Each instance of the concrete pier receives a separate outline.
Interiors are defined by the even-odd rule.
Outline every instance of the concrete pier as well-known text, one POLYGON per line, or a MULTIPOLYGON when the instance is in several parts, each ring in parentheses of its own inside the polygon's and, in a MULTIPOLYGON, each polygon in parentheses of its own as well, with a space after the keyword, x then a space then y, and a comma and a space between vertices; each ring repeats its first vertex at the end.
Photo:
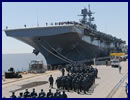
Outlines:
MULTIPOLYGON (((128 82, 128 61, 124 61, 119 64, 122 66, 122 71, 120 75, 118 68, 112 68, 111 66, 99 65, 97 66, 93 65, 98 69, 98 78, 97 78, 95 83, 91 88, 87 94, 77 94, 77 93, 72 91, 68 92, 66 91, 68 98, 126 98, 125 89, 125 82, 128 82)), ((52 74, 54 78, 55 79, 61 75, 61 72, 58 70, 55 71, 47 71, 46 73, 40 74, 28 74, 24 75, 22 79, 3 79, 2 82, 2 97, 10 97, 11 93, 11 91, 16 91, 16 95, 18 96, 20 92, 24 92, 27 87, 31 93, 33 88, 35 88, 38 93, 39 93, 42 88, 46 93, 47 93, 49 89, 48 77, 52 74)), ((52 92, 55 92, 56 90, 56 86, 54 83, 54 89, 52 89, 52 92)))

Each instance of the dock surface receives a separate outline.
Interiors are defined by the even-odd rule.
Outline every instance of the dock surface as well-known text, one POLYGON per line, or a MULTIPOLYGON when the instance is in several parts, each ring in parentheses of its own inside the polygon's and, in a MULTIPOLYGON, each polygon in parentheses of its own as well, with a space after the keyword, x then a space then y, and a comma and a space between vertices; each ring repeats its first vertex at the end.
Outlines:
MULTIPOLYGON (((128 61, 124 61, 119 64, 122 66, 122 70, 120 75, 118 68, 113 68, 110 66, 103 65, 99 65, 95 66, 95 65, 92 66, 98 69, 98 77, 95 82, 95 83, 91 88, 87 94, 77 94, 77 93, 73 91, 68 92, 66 91, 67 96, 68 94, 68 98, 126 98, 125 89, 125 82, 128 82, 128 61)), ((20 92, 24 92, 27 87, 29 91, 32 92, 32 89, 35 88, 37 93, 39 93, 42 88, 47 94, 49 87, 48 79, 51 74, 54 77, 55 81, 57 77, 61 76, 61 71, 57 70, 54 71, 47 71, 46 73, 40 74, 27 74, 23 75, 23 78, 17 79, 3 79, 2 82, 2 97, 4 97, 9 98, 11 94, 12 91, 16 91, 15 95, 16 94, 18 96, 20 92)), ((54 83, 54 87, 52 90, 53 93, 55 93, 57 87, 54 83)))

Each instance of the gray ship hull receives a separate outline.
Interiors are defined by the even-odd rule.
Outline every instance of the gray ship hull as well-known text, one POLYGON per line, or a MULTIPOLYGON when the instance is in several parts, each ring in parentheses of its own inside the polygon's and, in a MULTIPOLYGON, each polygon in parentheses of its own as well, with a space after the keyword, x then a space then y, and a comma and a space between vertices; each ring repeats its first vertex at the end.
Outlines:
POLYGON ((105 49, 82 40, 82 29, 80 29, 80 31, 74 26, 66 26, 64 27, 60 27, 61 30, 63 28, 63 30, 56 31, 60 28, 59 27, 51 28, 48 30, 47 31, 48 34, 47 35, 44 28, 40 28, 42 29, 41 32, 39 28, 37 31, 37 27, 35 30, 33 29, 12 30, 8 31, 10 30, 5 31, 7 35, 13 37, 30 45, 43 54, 43 55, 47 61, 48 64, 54 65, 59 64, 63 64, 72 61, 81 61, 87 59, 92 59, 92 58, 108 56, 109 52, 105 49), (34 37, 33 35, 30 36, 29 34, 32 34, 34 33, 34 37), (35 33, 34 32, 37 32, 37 34, 35 33), (64 58, 65 56, 66 58, 66 59, 64 58), (38 35, 41 34, 43 35, 38 35), (66 60, 63 60, 64 59, 66 60))

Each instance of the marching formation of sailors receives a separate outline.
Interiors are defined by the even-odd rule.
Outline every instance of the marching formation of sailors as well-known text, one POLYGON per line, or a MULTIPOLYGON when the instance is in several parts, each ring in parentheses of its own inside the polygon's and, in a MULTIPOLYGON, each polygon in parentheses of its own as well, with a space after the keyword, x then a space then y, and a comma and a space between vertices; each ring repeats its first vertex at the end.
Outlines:
POLYGON ((98 74, 98 70, 97 69, 92 67, 93 66, 89 66, 84 64, 81 66, 80 64, 75 66, 75 64, 73 65, 66 65, 66 71, 68 71, 68 73, 65 77, 64 72, 64 68, 61 69, 62 75, 62 76, 57 78, 56 80, 57 88, 60 90, 67 90, 69 92, 71 90, 72 90, 78 93, 78 94, 82 92, 84 92, 85 95, 87 91, 88 92, 91 87, 95 82, 95 78, 96 79, 98 74))
POLYGON ((46 94, 43 90, 42 88, 40 93, 37 93, 34 88, 32 92, 27 91, 29 90, 27 88, 24 93, 20 92, 18 97, 15 95, 15 92, 12 92, 12 95, 9 97, 12 98, 68 98, 66 93, 65 92, 64 90, 62 93, 58 90, 55 91, 57 92, 53 93, 50 88, 49 90, 46 94))
POLYGON ((15 92, 12 92, 12 96, 11 94, 10 98, 68 98, 67 93, 66 95, 65 91, 74 91, 78 93, 78 94, 82 93, 86 94, 93 85, 95 83, 95 79, 96 79, 98 75, 98 71, 97 69, 92 67, 90 64, 80 63, 74 63, 72 64, 68 64, 63 67, 64 66, 60 65, 60 68, 62 75, 55 80, 55 82, 57 86, 56 92, 54 93, 52 93, 51 89, 53 89, 54 79, 52 75, 51 74, 49 78, 48 79, 48 80, 50 84, 50 88, 48 92, 49 93, 45 93, 42 88, 41 90, 42 91, 38 94, 35 90, 34 88, 32 92, 27 91, 29 90, 27 88, 24 93, 20 92, 18 97, 17 95, 16 97, 15 92), (65 73, 66 72, 68 73, 65 73))

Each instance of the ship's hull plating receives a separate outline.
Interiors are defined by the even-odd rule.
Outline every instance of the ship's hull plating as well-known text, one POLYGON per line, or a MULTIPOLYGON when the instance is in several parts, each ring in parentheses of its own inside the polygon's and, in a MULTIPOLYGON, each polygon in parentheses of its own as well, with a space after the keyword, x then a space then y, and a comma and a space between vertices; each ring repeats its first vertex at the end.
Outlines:
MULTIPOLYGON (((63 33, 65 34, 61 34, 52 36, 46 36, 34 37, 30 37, 16 38, 18 39, 25 42, 30 45, 32 46, 42 53, 46 59, 48 64, 53 64, 51 65, 60 64, 67 63, 67 62, 55 56, 55 55, 60 54, 65 57, 72 61, 81 61, 87 59, 91 59, 96 57, 100 57, 107 56, 108 53, 106 49, 100 48, 97 46, 91 44, 84 41, 79 37, 78 33, 63 33)), ((61 58, 63 58, 62 56, 61 58)))

